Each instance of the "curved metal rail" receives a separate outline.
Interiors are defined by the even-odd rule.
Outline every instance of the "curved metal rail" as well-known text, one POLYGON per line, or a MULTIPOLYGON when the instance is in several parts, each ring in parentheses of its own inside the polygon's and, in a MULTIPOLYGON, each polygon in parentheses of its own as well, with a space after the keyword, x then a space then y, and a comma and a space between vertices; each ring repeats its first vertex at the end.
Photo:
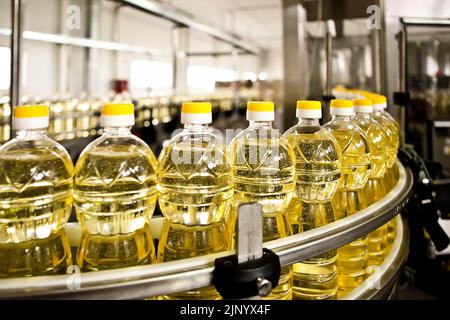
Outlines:
MULTIPOLYGON (((210 285, 212 281, 213 266, 215 259, 234 254, 234 250, 221 253, 159 264, 77 274, 32 277, 28 278, 15 278, 0 280, 0 298, 42 298, 101 299, 137 299, 199 288, 210 285)), ((395 188, 381 200, 365 209, 351 216, 319 228, 296 235, 265 243, 264 246, 279 254, 282 266, 286 266, 302 260, 307 259, 355 240, 384 224, 398 214, 409 198, 413 184, 412 173, 398 162, 399 174, 399 180, 395 188)))

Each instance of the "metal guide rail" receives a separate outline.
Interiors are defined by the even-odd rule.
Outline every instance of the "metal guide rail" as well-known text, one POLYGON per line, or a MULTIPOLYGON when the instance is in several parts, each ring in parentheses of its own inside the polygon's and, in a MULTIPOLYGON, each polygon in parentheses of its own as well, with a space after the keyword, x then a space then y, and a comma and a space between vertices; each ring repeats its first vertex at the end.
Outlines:
MULTIPOLYGON (((235 250, 199 257, 157 264, 100 271, 74 274, 15 278, 0 280, 0 298, 99 299, 139 299, 166 294, 190 290, 211 285, 215 259, 235 254, 235 250)), ((413 179, 410 170, 406 168, 398 161, 399 179, 397 185, 380 201, 353 215, 319 228, 296 235, 264 243, 264 247, 273 251, 278 255, 282 266, 286 266, 307 259, 355 240, 381 226, 397 215, 405 205, 410 196, 413 184, 413 179)), ((386 259, 385 263, 391 262, 399 268, 406 256, 407 248, 406 231, 398 217, 399 230, 390 255, 386 259)), ((381 268, 366 280, 379 283, 391 280, 394 266, 385 266, 385 270, 381 268), (390 276, 384 275, 389 271, 390 276)), ((366 298, 370 296, 364 291, 354 293, 359 287, 349 294, 349 298, 366 298)), ((69 232, 73 234, 79 233, 79 226, 71 225, 69 232)), ((161 225, 161 219, 153 219, 152 226, 161 225)))

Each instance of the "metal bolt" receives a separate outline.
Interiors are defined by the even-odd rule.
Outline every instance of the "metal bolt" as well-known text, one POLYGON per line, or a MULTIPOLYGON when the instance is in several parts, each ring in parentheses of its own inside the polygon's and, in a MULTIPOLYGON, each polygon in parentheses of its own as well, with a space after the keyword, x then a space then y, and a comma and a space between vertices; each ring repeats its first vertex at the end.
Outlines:
POLYGON ((258 288, 259 292, 259 295, 263 297, 268 296, 272 290, 272 284, 269 280, 262 278, 257 278, 257 280, 256 284, 258 288))

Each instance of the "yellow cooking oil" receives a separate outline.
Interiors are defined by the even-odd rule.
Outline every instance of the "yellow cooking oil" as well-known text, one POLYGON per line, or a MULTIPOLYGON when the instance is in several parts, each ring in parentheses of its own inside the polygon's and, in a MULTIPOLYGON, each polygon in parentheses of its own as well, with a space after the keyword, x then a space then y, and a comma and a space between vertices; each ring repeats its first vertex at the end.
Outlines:
MULTIPOLYGON (((205 225, 188 226, 176 223, 171 223, 165 219, 159 241, 157 257, 157 262, 160 263, 202 256, 232 249, 230 243, 230 238, 227 232, 227 227, 223 220, 205 225)), ((158 299, 165 300, 218 300, 222 298, 213 285, 205 288, 194 289, 189 291, 174 293, 158 297, 158 299)))
POLYGON ((156 172, 157 164, 156 159, 149 147, 137 137, 131 134, 130 128, 134 123, 134 106, 130 104, 105 104, 102 109, 101 121, 104 128, 104 133, 85 148, 76 164, 75 171, 75 184, 74 203, 78 219, 82 227, 83 233, 77 256, 77 263, 83 271, 93 271, 152 263, 154 254, 154 249, 151 235, 146 228, 153 214, 157 196, 156 185, 157 177, 156 172))
POLYGON ((220 221, 228 215, 231 204, 231 198, 233 193, 231 179, 231 166, 228 161, 224 142, 220 135, 208 126, 212 120, 210 103, 186 102, 182 106, 182 114, 181 118, 184 128, 175 132, 172 138, 160 153, 158 164, 158 199, 161 210, 165 217, 173 223, 188 225, 205 225, 220 221))
POLYGON ((78 218, 85 232, 94 235, 112 236, 129 234, 144 228, 152 216, 156 203, 156 185, 157 177, 156 172, 157 164, 156 159, 151 150, 142 140, 131 134, 130 128, 134 123, 134 105, 122 104, 106 104, 102 110, 102 123, 104 127, 103 135, 88 145, 82 153, 75 167, 75 188, 74 203, 78 218))
POLYGON ((91 234, 83 231, 77 253, 77 263, 82 271, 96 271, 150 264, 155 261, 155 250, 152 236, 149 225, 145 225, 143 228, 131 233, 124 234, 110 235, 91 234))
MULTIPOLYGON (((370 177, 364 188, 368 206, 385 197, 386 193, 383 179, 387 168, 387 160, 389 156, 387 146, 389 142, 384 130, 373 118, 373 104, 372 100, 366 99, 354 99, 355 111, 355 115, 353 120, 365 133, 369 143, 370 152, 371 172, 370 177)), ((378 265, 382 263, 387 253, 387 225, 384 225, 369 234, 369 265, 378 265)))
MULTIPOLYGON (((396 161, 399 144, 399 133, 398 124, 386 110, 387 106, 387 100, 385 96, 379 95, 373 95, 374 109, 374 118, 385 130, 389 138, 389 147, 388 149, 390 153, 388 159, 387 170, 384 179, 384 183, 387 192, 394 188, 397 182, 398 178, 396 174, 396 161)), ((388 243, 392 244, 396 236, 396 219, 393 219, 387 223, 387 231, 388 243)))
MULTIPOLYGON (((272 128, 272 122, 274 118, 274 104, 270 102, 260 102, 252 101, 247 104, 247 119, 249 123, 249 127, 240 133, 231 141, 229 150, 230 157, 233 163, 233 185, 234 189, 233 204, 233 213, 240 204, 257 202, 262 206, 263 226, 263 241, 270 241, 290 235, 290 224, 286 209, 290 201, 295 185, 295 156, 286 139, 281 136, 278 130, 272 128)), ((263 299, 289 300, 292 298, 292 273, 290 267, 284 267, 277 287, 273 289, 271 294, 263 299)))
POLYGON ((25 242, 29 245, 33 240, 47 239, 54 233, 61 229, 68 219, 71 211, 73 179, 74 170, 69 154, 60 144, 47 137, 46 132, 48 125, 48 106, 19 106, 14 109, 13 125, 16 131, 16 137, 0 147, 0 244, 17 244, 25 242))
MULTIPOLYGON (((335 219, 331 201, 338 188, 341 175, 341 151, 338 143, 330 133, 319 125, 319 120, 321 116, 321 103, 317 101, 298 101, 296 114, 299 119, 298 124, 288 130, 284 135, 288 140, 289 145, 293 148, 296 160, 296 184, 294 198, 287 210, 290 217, 294 233, 298 233, 313 229, 334 221, 335 219)), ((336 260, 337 254, 335 249, 293 265, 293 299, 336 299, 338 288, 336 260)))
POLYGON ((70 244, 63 228, 51 234, 48 238, 31 240, 15 243, 0 243, 0 278, 26 277, 33 276, 61 274, 65 274, 68 267, 72 265, 72 258, 70 244))
MULTIPOLYGON (((361 128, 354 124, 352 120, 352 116, 354 112, 353 103, 349 100, 332 100, 330 104, 330 112, 332 116, 332 120, 324 126, 334 137, 338 142, 342 152, 341 165, 341 173, 342 177, 340 181, 339 188, 333 198, 333 205, 336 219, 345 218, 367 207, 367 201, 363 189, 370 175, 370 154, 369 143, 361 128)), ((369 257, 368 250, 368 237, 364 236, 338 249, 338 256, 337 260, 338 272, 338 298, 342 298, 350 291, 361 283, 366 277, 369 257)))

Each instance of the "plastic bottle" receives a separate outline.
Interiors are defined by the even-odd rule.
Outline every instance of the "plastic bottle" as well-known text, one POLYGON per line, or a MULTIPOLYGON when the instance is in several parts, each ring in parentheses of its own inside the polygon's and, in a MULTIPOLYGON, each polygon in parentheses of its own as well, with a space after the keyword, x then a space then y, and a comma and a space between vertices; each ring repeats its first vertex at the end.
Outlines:
POLYGON ((210 103, 186 102, 182 104, 181 121, 184 125, 184 129, 173 137, 163 149, 159 157, 159 167, 158 172, 159 182, 158 187, 160 208, 165 217, 172 223, 177 223, 187 225, 205 225, 220 221, 228 214, 231 204, 231 198, 233 193, 231 181, 231 166, 228 161, 225 146, 222 138, 213 131, 208 125, 212 120, 210 103))
MULTIPOLYGON (((161 263, 211 254, 232 249, 230 248, 230 240, 224 220, 205 225, 187 226, 176 223, 171 223, 165 218, 159 243, 157 262, 161 263)), ((213 286, 202 288, 189 291, 173 293, 158 297, 161 300, 218 300, 222 298, 213 286)))
MULTIPOLYGON (((333 199, 333 205, 337 219, 344 218, 353 214, 367 207, 367 201, 363 189, 370 175, 370 155, 369 144, 365 135, 361 129, 353 123, 352 117, 354 112, 352 100, 332 100, 330 104, 330 112, 332 116, 332 120, 323 127, 333 135, 340 145, 342 153, 341 164, 341 171, 342 177, 340 181, 339 188, 333 199)), ((368 237, 364 236, 338 249, 337 265, 339 274, 338 279, 339 288, 338 297, 341 298, 354 288, 358 286, 366 277, 369 257, 368 252, 368 237)))
MULTIPOLYGON (((223 139, 208 126, 212 122, 211 103, 185 102, 182 106, 181 121, 185 127, 175 135, 163 149, 159 157, 159 167, 158 172, 159 182, 158 187, 160 208, 166 219, 164 231, 159 243, 158 262, 165 262, 208 254, 230 249, 230 235, 228 227, 225 222, 229 215, 233 192, 231 179, 232 175, 223 139)), ((203 300, 217 299, 221 297, 212 286, 196 290, 163 296, 162 299, 190 299, 203 300)))
MULTIPOLYGON (((130 129, 134 124, 134 106, 130 104, 105 104, 102 109, 101 122, 104 132, 100 137, 88 145, 83 151, 75 167, 75 193, 74 202, 78 219, 82 226, 85 234, 81 243, 78 254, 78 261, 83 270, 96 270, 121 265, 123 257, 118 249, 116 256, 109 251, 112 245, 116 249, 121 246, 125 246, 129 242, 135 242, 152 217, 157 198, 156 184, 157 180, 157 164, 156 159, 149 147, 140 139, 132 134, 130 129), (106 264, 102 259, 109 259, 106 264)), ((151 263, 150 255, 145 262, 151 263)), ((152 240, 146 246, 153 246, 152 240)))
MULTIPOLYGON (((374 118, 385 130, 389 139, 389 154, 386 173, 384 179, 384 183, 388 192, 395 187, 398 179, 398 172, 396 164, 397 154, 399 146, 399 130, 396 122, 389 113, 384 110, 387 108, 387 101, 386 97, 379 95, 374 95, 373 98, 374 118)), ((396 220, 395 218, 387 223, 387 231, 388 243, 392 244, 396 236, 396 220)))
MULTIPOLYGON (((297 101, 297 116, 299 120, 298 124, 288 130, 284 135, 288 140, 290 145, 294 150, 296 161, 296 185, 294 198, 287 210, 290 215, 293 226, 293 232, 298 233, 319 227, 334 221, 334 214, 331 203, 332 198, 338 187, 341 174, 341 151, 337 142, 331 134, 320 126, 319 121, 321 117, 321 103, 317 101, 297 101)), ((338 291, 336 260, 336 249, 293 265, 293 299, 335 299, 338 291)))
POLYGON ((0 244, 20 243, 48 238, 51 234, 59 231, 67 221, 70 215, 73 195, 73 164, 67 151, 59 144, 45 135, 49 124, 49 111, 47 106, 41 105, 37 106, 19 106, 14 109, 13 125, 16 131, 16 137, 0 147, 0 244))
MULTIPOLYGON (((272 128, 272 122, 274 118, 274 104, 270 102, 260 102, 252 101, 247 103, 247 119, 249 123, 249 127, 237 135, 230 143, 230 156, 233 162, 233 177, 234 193, 233 204, 235 208, 241 204, 255 202, 261 204, 263 217, 263 241, 273 240, 290 235, 290 225, 288 215, 285 211, 291 199, 295 184, 295 156, 286 139, 281 136, 278 130, 272 128)), ((288 300, 292 299, 292 274, 290 266, 282 269, 282 275, 278 285, 266 299, 288 300)))
MULTIPOLYGON (((386 191, 383 183, 383 179, 386 172, 388 155, 388 150, 387 146, 389 142, 384 130, 372 117, 373 111, 373 105, 372 100, 366 99, 354 99, 355 113, 353 120, 365 133, 369 143, 370 152, 371 172, 370 177, 364 188, 368 206, 375 203, 386 195, 386 191)), ((378 265, 383 262, 387 252, 387 225, 384 225, 369 234, 369 265, 378 265)))

